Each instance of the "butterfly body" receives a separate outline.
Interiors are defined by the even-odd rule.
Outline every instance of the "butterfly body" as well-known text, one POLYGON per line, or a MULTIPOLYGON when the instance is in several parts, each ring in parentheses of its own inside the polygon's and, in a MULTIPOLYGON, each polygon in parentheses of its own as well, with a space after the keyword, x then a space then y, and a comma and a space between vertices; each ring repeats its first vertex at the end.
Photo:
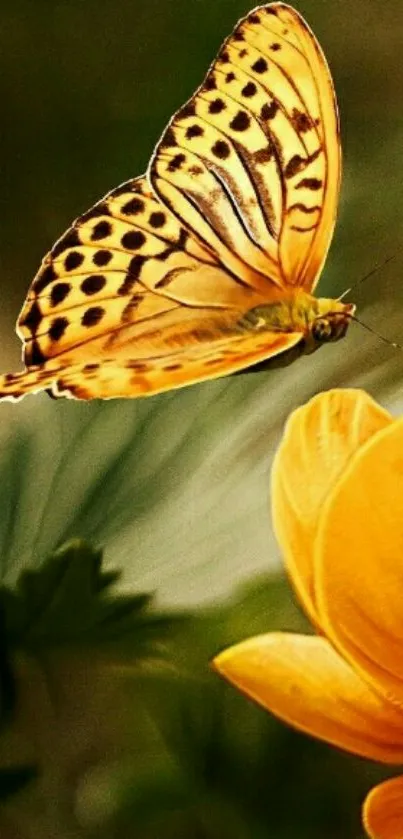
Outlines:
POLYGON ((248 311, 241 320, 241 325, 249 329, 285 332, 300 332, 307 345, 319 347, 324 342, 339 339, 344 336, 355 310, 354 304, 345 304, 340 301, 326 298, 317 298, 299 289, 288 293, 280 295, 278 299, 267 304, 259 305, 248 311))
POLYGON ((39 390, 82 399, 144 396, 246 369, 302 343, 307 351, 344 335, 355 307, 337 300, 318 299, 313 294, 331 239, 335 220, 341 167, 337 108, 330 73, 319 44, 299 14, 285 3, 274 3, 255 9, 241 21, 224 44, 203 83, 191 100, 175 114, 156 148, 146 175, 119 186, 77 219, 46 256, 30 288, 16 328, 24 344, 25 371, 0 377, 0 398, 14 399, 39 390))

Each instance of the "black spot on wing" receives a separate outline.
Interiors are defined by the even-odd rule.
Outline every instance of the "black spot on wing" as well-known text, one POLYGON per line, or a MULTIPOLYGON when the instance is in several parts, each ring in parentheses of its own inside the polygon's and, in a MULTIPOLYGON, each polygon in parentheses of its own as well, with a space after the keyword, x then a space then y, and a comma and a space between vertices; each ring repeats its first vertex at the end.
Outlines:
POLYGON ((222 112, 222 111, 226 109, 226 106, 224 101, 220 98, 216 98, 210 102, 208 110, 209 110, 209 113, 213 114, 217 114, 222 112))
POLYGON ((211 74, 206 80, 203 87, 204 90, 207 91, 215 90, 217 86, 214 78, 211 74))
POLYGON ((81 320, 82 325, 88 328, 92 327, 98 324, 104 316, 105 312, 104 308, 99 306, 95 306, 90 308, 86 310, 81 320))
POLYGON ((271 161, 273 157, 273 151, 268 145, 267 148, 260 149, 253 154, 253 159, 256 164, 263 164, 267 163, 271 161))
POLYGON ((32 288, 35 292, 39 294, 51 283, 55 281, 58 277, 53 265, 49 264, 40 271, 40 272, 35 280, 33 281, 32 288))
POLYGON ((296 174, 304 169, 312 162, 318 157, 322 150, 323 149, 319 148, 310 155, 304 158, 299 155, 294 155, 289 161, 285 168, 284 172, 285 178, 291 178, 296 174))
POLYGON ((93 372, 99 369, 100 365, 99 363, 89 363, 85 365, 84 364, 83 371, 86 372, 93 372))
POLYGON ((181 168, 182 164, 186 161, 186 156, 182 153, 177 153, 179 154, 175 155, 169 163, 167 168, 169 172, 174 172, 181 168))
POLYGON ((71 290, 71 284, 66 282, 57 283, 52 287, 50 297, 50 302, 53 307, 63 302, 69 294, 71 290))
POLYGON ((305 188, 314 191, 321 189, 322 185, 322 180, 315 178, 303 178, 295 187, 296 189, 305 188))
POLYGON ((193 116, 195 116, 196 112, 195 104, 192 100, 183 106, 176 114, 176 118, 181 119, 193 116))
POLYGON ((166 129, 166 130, 161 141, 160 147, 161 149, 173 147, 177 146, 175 135, 173 129, 170 127, 166 129))
POLYGON ((273 119, 276 115, 279 109, 278 103, 274 99, 271 103, 266 103, 262 106, 260 115, 261 119, 265 121, 269 121, 273 119))
POLYGON ((32 305, 28 311, 20 321, 21 326, 24 326, 30 330, 33 334, 37 331, 38 327, 42 320, 43 316, 40 308, 36 300, 32 305))
POLYGON ((128 250, 136 250, 140 248, 145 244, 146 240, 146 236, 142 231, 138 230, 132 230, 134 231, 129 231, 124 234, 121 239, 121 243, 122 247, 128 250))
POLYGON ((101 267, 106 266, 110 262, 112 258, 112 254, 109 250, 101 249, 94 254, 92 261, 96 266, 101 267))
POLYGON ((164 226, 166 222, 166 215, 162 212, 156 211, 150 214, 149 221, 150 226, 156 229, 160 228, 164 226))
POLYGON ((112 227, 111 223, 106 220, 102 220, 97 223, 94 227, 91 234, 91 241, 96 241, 101 240, 109 236, 112 231, 112 227))
POLYGON ((213 366, 221 363, 222 362, 222 358, 218 357, 214 358, 213 358, 205 360, 204 363, 205 366, 213 366))
POLYGON ((220 159, 227 159, 230 155, 231 152, 229 144, 225 141, 221 140, 217 140, 214 144, 211 149, 213 154, 220 159))
POLYGON ((65 270, 69 272, 70 271, 74 270, 83 264, 84 258, 83 254, 77 251, 71 251, 66 257, 64 263, 65 270))
POLYGON ((249 115, 244 111, 239 111, 232 120, 230 124, 230 128, 234 131, 241 132, 246 131, 250 126, 251 121, 249 115))
POLYGON ((99 363, 89 363, 85 365, 84 365, 82 369, 82 372, 89 380, 94 379, 97 377, 97 373, 99 369, 100 365, 99 363))
POLYGON ((77 229, 71 228, 58 240, 52 249, 51 253, 53 258, 56 258, 67 249, 74 248, 82 244, 77 229))
POLYGON ((188 169, 189 174, 196 176, 203 174, 203 168, 195 164, 192 164, 188 169))
POLYGON ((298 133, 305 133, 313 128, 313 122, 309 115, 301 111, 294 107, 291 117, 291 122, 293 126, 298 133))
POLYGON ((182 364, 178 363, 173 363, 171 364, 165 365, 163 368, 164 371, 171 372, 176 371, 182 368, 182 364))
POLYGON ((87 276, 82 282, 81 285, 81 290, 85 295, 90 296, 97 293, 102 290, 106 283, 106 279, 104 275, 100 274, 95 274, 87 276))
POLYGON ((204 133, 204 129, 199 125, 197 124, 189 126, 186 130, 186 138, 189 139, 202 136, 204 133))
POLYGON ((134 196, 121 207, 121 212, 125 215, 136 215, 144 211, 144 203, 143 199, 134 196))
POLYGON ((261 57, 255 61, 251 68, 255 73, 261 74, 265 73, 268 69, 268 64, 266 60, 262 57, 261 57))
POLYGON ((144 209, 144 202, 142 198, 138 198, 136 195, 128 200, 121 208, 120 212, 127 216, 135 216, 139 213, 142 213, 144 209))
POLYGON ((257 88, 254 82, 250 81, 243 88, 241 92, 242 96, 249 98, 253 96, 257 93, 257 88))
POLYGON ((134 359, 129 359, 125 364, 125 368, 133 370, 137 372, 144 372, 148 370, 149 369, 149 365, 147 363, 138 361, 134 359))
POLYGON ((33 340, 30 344, 25 346, 24 356, 26 365, 29 366, 38 366, 43 364, 46 362, 47 358, 42 351, 37 340, 33 340))
POLYGON ((68 319, 65 317, 58 317, 53 320, 50 327, 49 332, 49 336, 51 340, 56 342, 60 340, 64 334, 69 323, 68 319))

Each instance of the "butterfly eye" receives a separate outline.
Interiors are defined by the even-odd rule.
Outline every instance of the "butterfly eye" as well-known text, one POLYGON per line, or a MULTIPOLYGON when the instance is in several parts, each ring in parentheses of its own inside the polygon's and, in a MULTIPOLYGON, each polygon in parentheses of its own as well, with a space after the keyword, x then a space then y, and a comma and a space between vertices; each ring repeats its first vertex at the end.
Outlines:
POLYGON ((325 342, 333 338, 333 331, 331 323, 329 319, 325 318, 319 318, 314 321, 312 328, 312 335, 315 341, 320 342, 325 342))

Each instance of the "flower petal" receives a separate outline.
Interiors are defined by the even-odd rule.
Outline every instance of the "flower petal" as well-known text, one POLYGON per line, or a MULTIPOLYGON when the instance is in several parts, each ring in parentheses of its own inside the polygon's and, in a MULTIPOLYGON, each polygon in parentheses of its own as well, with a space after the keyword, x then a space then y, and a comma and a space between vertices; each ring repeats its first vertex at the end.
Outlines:
POLYGON ((213 666, 218 672, 248 696, 294 727, 356 754, 388 763, 401 763, 403 759, 403 713, 372 690, 338 654, 324 638, 282 633, 271 633, 249 639, 224 651, 214 659, 213 666))
POLYGON ((283 438, 274 460, 272 472, 272 513, 275 532, 282 551, 286 565, 301 601, 313 622, 319 624, 314 593, 313 544, 323 503, 353 455, 368 439, 392 422, 391 416, 381 408, 362 390, 344 389, 324 392, 310 400, 307 404, 293 412, 287 423, 283 438))
POLYGON ((376 689, 403 706, 403 420, 398 420, 372 438, 355 457, 324 507, 315 546, 316 595, 320 624, 324 632, 339 650, 376 689))
POLYGON ((365 801, 363 811, 363 818, 364 824, 368 833, 372 839, 402 839, 403 833, 403 777, 399 776, 383 783, 372 789, 365 801))

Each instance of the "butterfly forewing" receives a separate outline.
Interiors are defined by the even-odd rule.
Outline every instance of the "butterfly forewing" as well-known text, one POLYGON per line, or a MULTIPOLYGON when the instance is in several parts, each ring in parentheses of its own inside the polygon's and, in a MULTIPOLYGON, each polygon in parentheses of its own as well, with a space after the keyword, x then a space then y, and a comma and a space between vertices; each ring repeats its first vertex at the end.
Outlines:
POLYGON ((241 21, 221 49, 204 82, 195 95, 173 118, 156 150, 150 166, 150 177, 156 191, 183 223, 192 227, 215 251, 223 264, 245 276, 248 268, 281 285, 300 285, 312 290, 329 244, 334 224, 340 176, 340 158, 337 128, 337 111, 330 74, 324 57, 314 37, 300 16, 282 3, 257 8, 241 21))

